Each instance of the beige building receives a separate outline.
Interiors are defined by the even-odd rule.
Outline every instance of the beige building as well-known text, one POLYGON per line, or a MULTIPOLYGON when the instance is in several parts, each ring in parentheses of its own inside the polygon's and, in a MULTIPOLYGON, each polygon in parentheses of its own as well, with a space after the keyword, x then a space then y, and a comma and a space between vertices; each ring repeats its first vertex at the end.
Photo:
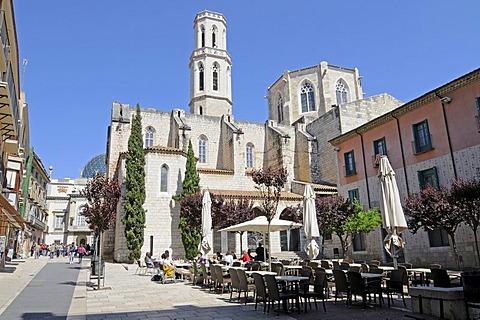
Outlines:
MULTIPOLYGON (((268 90, 269 119, 264 123, 258 123, 236 120, 233 115, 231 93, 232 60, 227 50, 227 33, 225 17, 219 13, 204 11, 197 14, 194 23, 194 47, 190 60, 190 113, 178 108, 168 112, 151 109, 141 109, 146 161, 146 225, 142 253, 152 249, 155 256, 171 246, 175 257, 183 257, 183 247, 178 227, 180 207, 171 197, 180 193, 185 169, 187 147, 190 140, 198 158, 197 168, 202 188, 232 198, 246 195, 258 206, 260 200, 250 174, 253 169, 271 166, 284 166, 288 172, 288 180, 276 215, 282 217, 283 209, 301 202, 305 184, 311 183, 318 194, 335 194, 336 163, 333 158, 322 158, 323 154, 334 152, 327 142, 331 137, 314 136, 323 129, 323 121, 329 125, 335 121, 337 126, 330 134, 343 132, 399 105, 399 101, 385 94, 364 100, 358 70, 332 66, 324 62, 317 66, 295 71, 286 71, 268 90), (340 126, 340 117, 346 119, 340 126)), ((107 172, 110 177, 116 177, 122 183, 125 178, 125 154, 131 127, 131 119, 135 109, 127 104, 114 101, 107 143, 107 172)), ((301 253, 306 242, 302 231, 291 231, 273 234, 272 254, 280 256, 283 251, 301 253)), ((122 219, 123 213, 121 205, 115 230, 107 236, 106 252, 118 261, 125 261, 127 254, 122 219)), ((240 250, 238 235, 215 233, 214 251, 240 250)), ((243 244, 249 243, 246 234, 243 244)))

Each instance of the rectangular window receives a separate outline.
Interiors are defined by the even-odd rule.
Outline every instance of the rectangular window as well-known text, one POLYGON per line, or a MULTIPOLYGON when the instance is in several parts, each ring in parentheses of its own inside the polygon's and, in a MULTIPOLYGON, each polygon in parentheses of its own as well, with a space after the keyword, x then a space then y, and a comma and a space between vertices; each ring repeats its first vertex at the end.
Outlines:
POLYGON ((435 188, 439 188, 438 177, 437 171, 436 167, 433 167, 433 168, 421 171, 418 171, 418 177, 420 189, 424 189, 425 188, 429 185, 435 188))
POLYGON ((302 91, 301 96, 302 112, 306 112, 308 111, 307 94, 308 93, 303 92, 302 91))
POLYGON ((86 216, 80 215, 80 212, 77 217, 77 226, 85 226, 87 225, 85 217, 86 216))
POLYGON ((55 216, 55 229, 62 229, 64 225, 64 216, 55 216))
POLYGON ((332 234, 330 233, 328 233, 323 236, 324 240, 332 240, 332 234))
POLYGON ((415 153, 421 153, 429 150, 432 149, 431 139, 429 131, 428 122, 429 121, 425 120, 421 122, 413 125, 413 130, 415 150, 415 153))
POLYGON ((351 151, 344 154, 345 168, 345 175, 348 176, 355 174, 356 174, 355 162, 354 151, 351 151))
POLYGON ((430 247, 438 247, 449 246, 449 244, 448 233, 443 229, 436 229, 434 230, 429 230, 428 233, 430 247))
POLYGON ((373 142, 374 148, 374 155, 387 155, 387 151, 385 138, 384 137, 382 138, 373 142))
POLYGON ((359 199, 359 192, 358 188, 350 190, 348 192, 348 197, 352 202, 356 199, 359 199))
POLYGON ((353 251, 364 251, 366 250, 365 241, 365 236, 364 232, 357 232, 353 234, 353 238, 352 242, 353 246, 353 251))

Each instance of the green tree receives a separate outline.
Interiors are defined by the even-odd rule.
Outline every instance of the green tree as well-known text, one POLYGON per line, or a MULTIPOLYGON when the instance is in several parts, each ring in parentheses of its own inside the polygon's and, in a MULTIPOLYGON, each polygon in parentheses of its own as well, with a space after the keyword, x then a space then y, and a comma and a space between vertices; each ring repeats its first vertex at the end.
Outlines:
POLYGON ((340 241, 342 249, 342 256, 344 259, 350 244, 349 239, 350 234, 345 229, 345 225, 349 219, 355 216, 356 210, 351 201, 340 196, 331 196, 327 197, 316 197, 316 210, 320 233, 325 237, 325 235, 335 233, 338 237, 340 241))
POLYGON ((179 201, 181 209, 180 216, 179 228, 181 232, 182 241, 187 259, 193 259, 196 255, 198 251, 198 247, 201 241, 201 218, 202 198, 200 192, 200 178, 196 168, 197 157, 195 157, 191 141, 189 141, 186 164, 185 175, 182 185, 182 190, 180 195, 174 196, 174 200, 179 201))
POLYGON ((136 107, 136 113, 132 120, 131 133, 128 142, 128 151, 126 157, 126 183, 125 192, 126 192, 124 205, 125 215, 122 221, 125 226, 125 234, 127 247, 129 251, 128 258, 132 261, 139 259, 141 255, 141 248, 144 242, 145 216, 146 213, 143 207, 145 200, 145 157, 143 145, 142 126, 142 122, 139 103, 136 107))
POLYGON ((382 217, 377 208, 373 208, 365 211, 357 198, 353 202, 354 215, 348 218, 345 222, 343 229, 345 235, 350 235, 350 240, 348 243, 347 248, 352 242, 355 235, 361 232, 367 234, 373 230, 373 229, 382 225, 382 217))
POLYGON ((452 201, 455 207, 454 209, 462 216, 465 223, 472 229, 474 235, 477 257, 480 265, 480 253, 477 234, 480 224, 480 180, 474 179, 470 179, 468 180, 456 180, 452 185, 450 192, 451 201, 452 201))
MULTIPOLYGON (((105 174, 101 175, 97 172, 93 178, 88 181, 86 189, 81 191, 81 193, 87 200, 88 204, 84 208, 82 214, 86 217, 86 221, 89 225, 89 228, 93 231, 99 247, 95 251, 98 257, 98 273, 97 275, 102 275, 101 267, 102 265, 102 257, 103 237, 104 231, 109 229, 114 223, 116 219, 117 207, 121 194, 121 187, 117 180, 111 180, 107 178, 105 174)), ((100 276, 98 276, 98 289, 100 289, 101 280, 100 276)))

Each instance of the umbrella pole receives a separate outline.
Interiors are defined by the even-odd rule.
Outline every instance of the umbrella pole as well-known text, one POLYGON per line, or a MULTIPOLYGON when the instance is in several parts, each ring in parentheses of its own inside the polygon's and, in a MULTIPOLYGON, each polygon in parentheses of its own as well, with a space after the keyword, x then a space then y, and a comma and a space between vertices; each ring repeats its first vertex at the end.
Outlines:
POLYGON ((271 242, 270 225, 271 221, 268 221, 268 233, 269 237, 268 242, 269 262, 269 270, 271 273, 271 242))
POLYGON ((398 267, 398 259, 396 247, 394 243, 393 239, 391 239, 391 245, 392 255, 394 267, 397 271, 398 267))

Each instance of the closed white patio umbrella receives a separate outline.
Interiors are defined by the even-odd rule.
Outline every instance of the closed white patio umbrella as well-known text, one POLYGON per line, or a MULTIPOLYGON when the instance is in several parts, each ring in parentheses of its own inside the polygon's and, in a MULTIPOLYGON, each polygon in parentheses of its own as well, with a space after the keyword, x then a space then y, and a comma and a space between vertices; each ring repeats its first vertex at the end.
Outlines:
POLYGON ((403 248, 404 243, 399 234, 408 228, 402 206, 400 201, 400 197, 394 171, 387 157, 383 155, 380 160, 379 170, 380 188, 381 192, 380 197, 380 208, 382 215, 384 228, 389 232, 384 240, 384 245, 387 252, 392 256, 394 263, 394 267, 397 268, 398 248, 403 248))
POLYGON ((211 200, 210 195, 208 190, 204 192, 202 200, 202 238, 201 242, 199 246, 199 251, 202 252, 203 256, 206 258, 208 254, 212 249, 212 227, 211 204, 211 200))
POLYGON ((312 185, 306 185, 304 193, 303 208, 303 225, 305 233, 307 237, 307 244, 305 250, 309 258, 312 259, 318 256, 319 252, 319 247, 317 243, 314 238, 320 236, 317 218, 316 214, 315 201, 315 195, 311 186, 312 185))

